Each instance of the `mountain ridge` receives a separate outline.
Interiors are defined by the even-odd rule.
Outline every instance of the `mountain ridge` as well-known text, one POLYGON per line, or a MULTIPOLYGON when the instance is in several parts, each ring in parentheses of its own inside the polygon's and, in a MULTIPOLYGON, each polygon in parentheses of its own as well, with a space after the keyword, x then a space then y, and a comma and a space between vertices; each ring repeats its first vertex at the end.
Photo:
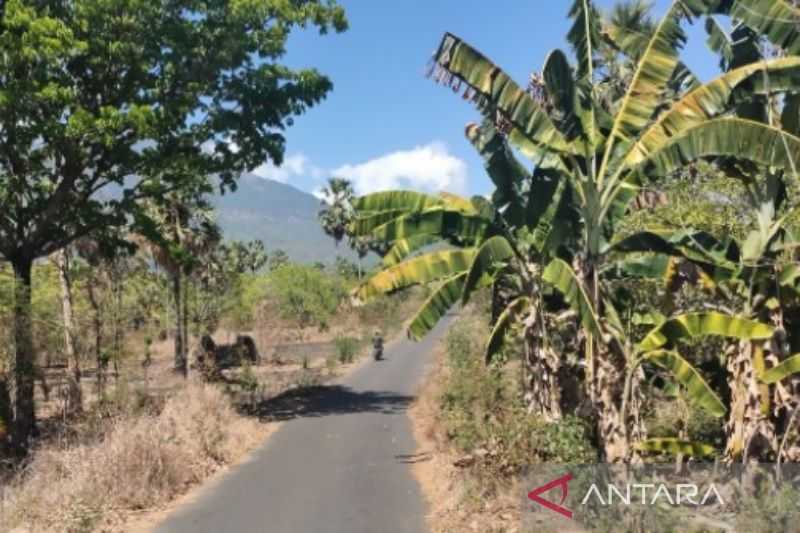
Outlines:
POLYGON ((237 240, 262 240, 268 252, 278 249, 284 250, 292 260, 306 263, 317 262, 331 263, 337 255, 356 260, 356 254, 343 242, 337 247, 332 238, 324 233, 317 218, 321 205, 318 198, 291 185, 250 174, 243 174, 239 180, 237 190, 213 197, 212 202, 217 211, 217 219, 226 239, 237 240))

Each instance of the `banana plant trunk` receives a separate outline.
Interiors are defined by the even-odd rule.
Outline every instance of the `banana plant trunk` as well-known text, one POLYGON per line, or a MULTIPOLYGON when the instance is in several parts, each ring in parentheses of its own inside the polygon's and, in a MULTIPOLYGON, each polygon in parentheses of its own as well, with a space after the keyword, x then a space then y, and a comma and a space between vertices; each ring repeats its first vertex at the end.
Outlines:
MULTIPOLYGON (((629 399, 625 403, 627 359, 622 347, 610 340, 611 334, 601 338, 587 331, 585 341, 585 356, 587 371, 586 384, 588 388, 587 394, 595 420, 598 443, 603 461, 613 463, 630 461, 633 457, 631 442, 642 438, 644 433, 640 415, 641 395, 639 385, 639 373, 634 374, 629 399), (622 404, 626 404, 624 413, 622 404)), ((604 307, 595 262, 591 259, 583 260, 579 257, 574 262, 573 268, 583 283, 592 308, 598 317, 604 316, 604 307)))
POLYGON ((768 460, 774 457, 778 449, 778 442, 776 428, 771 416, 769 386, 759 383, 757 379, 756 366, 764 366, 764 354, 763 347, 750 341, 743 341, 730 350, 727 359, 728 384, 731 392, 731 400, 728 418, 725 428, 726 432, 726 442, 725 457, 727 461, 768 460))
POLYGON ((523 324, 523 328, 525 363, 524 369, 527 377, 525 399, 528 406, 528 412, 536 415, 547 421, 557 421, 562 417, 560 371, 560 358, 547 341, 544 319, 539 312, 537 306, 532 306, 530 311, 523 324))

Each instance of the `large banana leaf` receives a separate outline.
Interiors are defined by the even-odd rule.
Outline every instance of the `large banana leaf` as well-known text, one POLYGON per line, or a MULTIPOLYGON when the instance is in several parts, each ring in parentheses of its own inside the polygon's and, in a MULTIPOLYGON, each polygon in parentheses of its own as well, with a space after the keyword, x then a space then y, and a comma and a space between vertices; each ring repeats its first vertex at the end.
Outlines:
POLYGON ((432 330, 441 319, 458 301, 461 295, 464 280, 466 276, 466 272, 462 272, 449 278, 442 283, 423 304, 412 320, 408 328, 408 336, 414 340, 419 340, 432 330))
POLYGON ((391 242, 422 235, 436 235, 445 238, 455 238, 462 242, 470 243, 479 242, 486 233, 489 223, 485 218, 475 215, 469 215, 462 212, 443 208, 434 208, 420 212, 413 212, 394 219, 376 228, 371 235, 380 241, 391 242))
POLYGON ((578 78, 587 78, 591 80, 593 76, 595 56, 595 49, 600 40, 600 28, 598 24, 601 18, 597 10, 590 0, 575 0, 569 12, 568 16, 573 19, 573 24, 567 35, 567 39, 574 49, 578 62, 576 73, 578 78))
POLYGON ((706 31, 709 35, 707 42, 710 48, 721 56, 720 66, 722 71, 729 71, 747 64, 755 63, 763 59, 760 48, 759 35, 744 24, 737 23, 729 36, 728 34, 712 16, 706 19, 706 31))
POLYGON ((357 236, 370 236, 374 230, 384 224, 399 217, 409 212, 404 209, 391 209, 386 211, 371 212, 367 215, 358 217, 352 225, 353 234, 357 236))
POLYGON ((686 13, 681 1, 675 1, 659 23, 637 66, 633 79, 628 88, 616 116, 607 144, 599 179, 602 180, 616 143, 620 141, 627 143, 634 139, 651 120, 657 107, 663 103, 663 96, 667 86, 679 62, 679 50, 686 38, 680 24, 686 13))
POLYGON ((800 53, 800 29, 797 22, 800 18, 800 9, 788 0, 734 0, 729 13, 731 17, 741 21, 751 28, 765 35, 774 44, 784 49, 791 54, 800 53))
POLYGON ((665 113, 660 116, 642 135, 629 152, 625 159, 625 166, 634 165, 644 160, 653 152, 664 145, 677 135, 703 123, 730 110, 730 102, 733 92, 740 86, 755 79, 760 81, 766 71, 770 77, 771 84, 775 84, 774 91, 783 79, 785 84, 800 84, 800 57, 787 57, 749 64, 728 72, 688 93, 679 100, 665 113))
POLYGON ((527 310, 530 306, 530 299, 527 297, 519 297, 511 302, 498 317, 487 342, 485 355, 486 363, 489 364, 502 346, 507 332, 510 327, 519 315, 527 310))
POLYGON ((800 372, 800 354, 796 354, 786 359, 779 364, 763 373, 760 377, 761 381, 767 384, 773 384, 800 372))
POLYGON ((504 262, 513 256, 513 250, 506 238, 499 236, 494 236, 485 241, 480 247, 474 258, 463 288, 462 302, 465 306, 468 302, 472 292, 484 276, 493 274, 499 262, 504 262))
POLYGON ((361 213, 372 212, 382 212, 395 210, 416 211, 422 211, 429 208, 442 206, 446 203, 443 198, 413 191, 384 191, 370 194, 358 197, 353 201, 353 206, 355 210, 361 213))
POLYGON ((684 440, 673 438, 653 438, 637 443, 635 446, 637 450, 648 452, 665 453, 672 455, 683 455, 695 457, 705 457, 715 454, 715 449, 713 446, 703 443, 684 440))
POLYGON ((713 17, 707 17, 705 25, 705 29, 708 36, 707 41, 709 48, 720 56, 720 67, 722 71, 728 71, 733 59, 733 46, 728 34, 713 17))
POLYGON ((393 266, 398 264, 411 254, 427 246, 441 241, 441 237, 434 235, 423 235, 414 236, 409 238, 396 241, 388 251, 383 259, 383 264, 384 268, 393 266))
MULTIPOLYGON (((555 126, 545 110, 524 90, 505 73, 482 54, 453 34, 446 33, 434 58, 437 66, 444 71, 434 75, 445 81, 451 81, 457 88, 464 82, 468 87, 467 95, 472 97, 483 111, 499 110, 511 123, 513 128, 537 147, 552 151, 569 153, 574 151, 574 146, 569 144, 555 126)), ((510 135, 510 140, 514 143, 514 137, 510 135)))
POLYGON ((577 101, 576 84, 573 78, 572 69, 565 54, 561 50, 555 49, 547 56, 542 73, 550 104, 554 107, 557 126, 569 141, 583 134, 582 126, 579 120, 576 107, 577 101))
POLYGON ((468 270, 476 253, 476 249, 463 249, 459 250, 445 250, 433 252, 412 258, 400 264, 384 270, 376 274, 368 280, 357 290, 356 295, 363 301, 371 299, 378 295, 394 291, 414 285, 427 283, 449 277, 468 270))
POLYGON ((674 346, 677 341, 681 339, 708 336, 720 336, 744 340, 761 340, 770 338, 773 331, 769 325, 748 319, 717 312, 706 312, 702 313, 690 313, 674 317, 652 330, 648 334, 639 345, 639 351, 646 352, 656 350, 665 346, 674 346))
POLYGON ((670 371, 678 382, 686 388, 688 396, 693 402, 715 416, 720 417, 725 415, 726 409, 723 403, 696 369, 677 352, 666 350, 656 350, 643 354, 643 360, 651 362, 670 371))
POLYGON ((510 203, 520 203, 518 195, 518 188, 530 174, 520 162, 516 159, 507 145, 505 139, 497 130, 491 121, 486 120, 480 126, 472 124, 467 127, 466 133, 467 137, 483 158, 486 170, 496 187, 496 196, 494 200, 497 208, 501 208, 510 203))
POLYGON ((705 122, 675 137, 651 154, 645 161, 648 171, 659 176, 664 176, 692 162, 705 157, 716 156, 728 156, 793 172, 793 168, 800 168, 800 139, 781 130, 758 122, 736 118, 720 118, 705 122))
POLYGON ((580 222, 577 208, 570 183, 566 180, 561 180, 549 200, 549 204, 538 218, 533 218, 540 207, 539 201, 548 197, 547 183, 540 186, 534 185, 531 192, 543 190, 544 194, 532 198, 528 209, 529 219, 528 227, 533 227, 533 244, 540 253, 546 256, 554 254, 561 245, 570 237, 574 235, 578 229, 580 222))
POLYGON ((560 259, 553 259, 543 271, 543 279, 561 292, 566 302, 577 312, 583 326, 595 336, 601 335, 597 315, 581 283, 570 266, 564 261, 560 259))
POLYGON ((608 247, 607 252, 640 253, 656 253, 685 258, 698 264, 711 265, 721 269, 734 270, 737 266, 739 258, 739 251, 734 240, 719 240, 707 232, 690 230, 659 232, 652 230, 644 230, 630 235, 614 243, 608 247))
POLYGON ((666 280, 671 276, 675 269, 673 262, 677 259, 664 254, 651 254, 635 257, 627 257, 621 260, 608 264, 603 271, 612 275, 616 274, 620 277, 637 278, 653 280, 666 280))

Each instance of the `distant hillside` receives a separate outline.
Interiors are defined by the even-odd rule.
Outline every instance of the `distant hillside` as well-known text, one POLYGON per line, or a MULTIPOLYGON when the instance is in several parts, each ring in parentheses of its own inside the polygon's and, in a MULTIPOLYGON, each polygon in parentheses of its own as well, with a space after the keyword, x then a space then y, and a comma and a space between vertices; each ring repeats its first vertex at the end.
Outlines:
POLYGON ((330 264, 337 254, 352 259, 356 257, 343 241, 337 249, 330 237, 323 232, 317 219, 320 203, 316 197, 289 185, 251 175, 243 175, 239 182, 239 186, 236 192, 213 198, 218 212, 218 221, 222 228, 226 239, 249 240, 258 239, 263 241, 268 251, 280 248, 286 251, 293 260, 304 262, 322 261, 330 264))

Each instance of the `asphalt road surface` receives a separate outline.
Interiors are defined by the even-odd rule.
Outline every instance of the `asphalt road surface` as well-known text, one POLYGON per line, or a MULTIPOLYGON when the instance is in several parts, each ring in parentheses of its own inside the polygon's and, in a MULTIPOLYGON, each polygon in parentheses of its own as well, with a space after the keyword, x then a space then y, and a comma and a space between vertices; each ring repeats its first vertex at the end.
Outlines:
POLYGON ((411 463, 419 459, 406 410, 432 358, 432 352, 450 322, 448 318, 420 343, 402 340, 387 347, 383 362, 369 361, 338 384, 320 387, 308 395, 280 398, 263 407, 263 415, 285 420, 282 427, 247 461, 200 494, 197 500, 180 508, 155 529, 160 533, 420 533, 426 532, 425 521, 426 506, 419 487, 411 472, 411 463))

